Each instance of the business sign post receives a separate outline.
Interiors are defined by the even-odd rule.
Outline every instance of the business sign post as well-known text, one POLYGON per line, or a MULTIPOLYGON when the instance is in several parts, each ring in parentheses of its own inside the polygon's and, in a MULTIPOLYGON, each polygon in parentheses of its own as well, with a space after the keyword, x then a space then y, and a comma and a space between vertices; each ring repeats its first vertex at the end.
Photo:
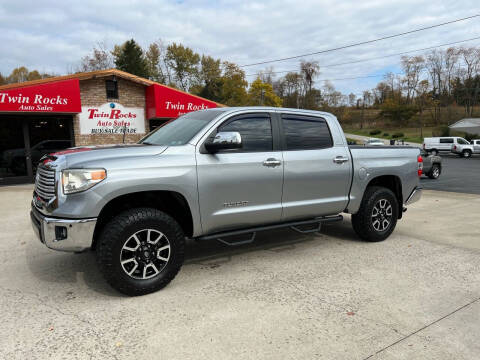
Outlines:
POLYGON ((118 103, 105 103, 100 106, 83 106, 80 115, 79 113, 80 131, 81 135, 102 134, 145 134, 145 123, 144 108, 133 108, 125 107, 118 103))
POLYGON ((81 104, 79 82, 78 78, 73 80, 57 81, 43 84, 5 90, 0 90, 0 112, 23 112, 46 113, 79 113, 81 110, 81 104))

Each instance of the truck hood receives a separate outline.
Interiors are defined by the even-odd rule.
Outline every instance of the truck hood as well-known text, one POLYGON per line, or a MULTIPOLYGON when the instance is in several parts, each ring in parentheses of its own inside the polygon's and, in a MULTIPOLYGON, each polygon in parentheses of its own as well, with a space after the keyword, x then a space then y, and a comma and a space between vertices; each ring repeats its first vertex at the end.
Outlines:
POLYGON ((87 167, 91 165, 98 165, 102 162, 112 160, 116 158, 123 158, 121 159, 134 158, 148 156, 152 156, 160 154, 166 150, 167 146, 163 146, 139 144, 114 144, 110 145, 88 146, 82 146, 68 149, 47 155, 40 160, 45 165, 60 165, 61 168, 83 167, 87 167))

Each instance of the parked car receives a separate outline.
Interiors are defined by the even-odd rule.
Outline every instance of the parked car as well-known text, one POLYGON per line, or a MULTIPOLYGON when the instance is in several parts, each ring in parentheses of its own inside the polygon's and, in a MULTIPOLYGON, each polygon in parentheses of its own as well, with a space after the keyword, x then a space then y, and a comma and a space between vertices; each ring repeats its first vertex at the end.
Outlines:
POLYGON ((50 154, 40 163, 34 189, 31 214, 33 228, 40 241, 52 249, 67 251, 95 250, 100 271, 113 287, 128 295, 146 294, 163 288, 175 277, 183 263, 186 237, 201 241, 215 239, 227 245, 238 245, 253 241, 257 232, 288 226, 302 233, 317 231, 322 223, 342 220, 341 212, 352 213, 352 225, 358 236, 367 241, 383 241, 390 235, 409 204, 419 200, 422 191, 418 181, 423 167, 418 147, 379 147, 349 146, 336 117, 328 113, 304 110, 259 107, 231 108, 224 107, 188 113, 156 129, 137 144, 106 147, 86 147, 50 154))
POLYGON ((427 153, 425 150, 421 150, 420 154, 421 154, 423 162, 423 174, 427 176, 432 179, 438 179, 441 173, 442 169, 442 160, 440 156, 427 153))
POLYGON ((383 146, 385 145, 383 141, 384 140, 378 139, 369 139, 364 142, 365 146, 383 146))
POLYGON ((473 140, 472 143, 464 144, 463 143, 453 144, 451 148, 452 153, 454 153, 460 156, 467 158, 471 157, 474 154, 479 154, 480 152, 480 142, 476 143, 475 142, 479 140, 473 140))
MULTIPOLYGON (((34 173, 39 161, 44 155, 67 148, 71 146, 71 140, 44 140, 32 146, 30 150, 34 173)), ((3 152, 2 156, 4 165, 11 170, 15 174, 23 174, 25 171, 26 157, 25 148, 17 148, 15 149, 10 149, 3 152)))
POLYGON ((423 149, 433 155, 438 155, 440 152, 449 153, 452 151, 452 145, 458 145, 469 144, 469 142, 463 138, 459 137, 431 137, 429 138, 425 138, 423 144, 423 149))

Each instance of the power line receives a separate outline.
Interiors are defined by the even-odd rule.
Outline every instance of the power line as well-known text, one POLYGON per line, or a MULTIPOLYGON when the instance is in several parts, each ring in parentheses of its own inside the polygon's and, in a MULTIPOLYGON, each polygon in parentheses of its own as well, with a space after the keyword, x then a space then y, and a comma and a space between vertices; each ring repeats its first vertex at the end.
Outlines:
MULTIPOLYGON (((456 44, 471 41, 480 39, 480 37, 476 37, 468 39, 449 43, 447 43, 435 46, 418 49, 401 52, 377 57, 346 62, 340 63, 330 64, 319 66, 322 68, 333 67, 352 64, 371 61, 386 58, 398 56, 414 52, 423 51, 429 50, 445 46, 453 45, 456 44)), ((286 73, 296 71, 299 69, 293 69, 291 70, 285 70, 272 72, 270 73, 274 74, 286 73)), ((261 71, 260 72, 245 75, 248 76, 258 76, 261 71)))
POLYGON ((344 49, 358 46, 376 42, 397 37, 430 29, 466 20, 474 18, 480 16, 480 14, 476 14, 471 16, 450 21, 409 31, 387 36, 371 40, 364 41, 329 49, 319 51, 305 54, 282 58, 254 63, 242 65, 239 67, 245 67, 283 61, 293 59, 309 56, 330 52, 336 51, 344 49))
MULTIPOLYGON (((382 77, 386 75, 384 74, 377 74, 379 75, 374 75, 351 77, 342 78, 330 79, 320 79, 317 81, 332 81, 351 80, 358 79, 373 78, 382 77)), ((397 74, 393 74, 396 75, 404 75, 399 73, 397 74)))

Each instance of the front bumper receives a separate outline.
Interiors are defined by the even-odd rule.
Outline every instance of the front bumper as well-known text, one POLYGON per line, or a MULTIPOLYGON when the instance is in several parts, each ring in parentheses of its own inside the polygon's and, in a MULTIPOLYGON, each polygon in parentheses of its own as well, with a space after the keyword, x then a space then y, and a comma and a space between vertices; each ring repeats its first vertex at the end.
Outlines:
POLYGON ((422 195, 422 188, 420 187, 416 187, 409 196, 405 202, 405 205, 409 205, 419 200, 421 200, 420 199, 422 195))
POLYGON ((78 219, 67 219, 51 218, 44 215, 37 210, 33 204, 30 214, 32 227, 34 232, 41 242, 51 249, 70 252, 79 252, 91 248, 93 240, 93 235, 97 218, 78 219))

